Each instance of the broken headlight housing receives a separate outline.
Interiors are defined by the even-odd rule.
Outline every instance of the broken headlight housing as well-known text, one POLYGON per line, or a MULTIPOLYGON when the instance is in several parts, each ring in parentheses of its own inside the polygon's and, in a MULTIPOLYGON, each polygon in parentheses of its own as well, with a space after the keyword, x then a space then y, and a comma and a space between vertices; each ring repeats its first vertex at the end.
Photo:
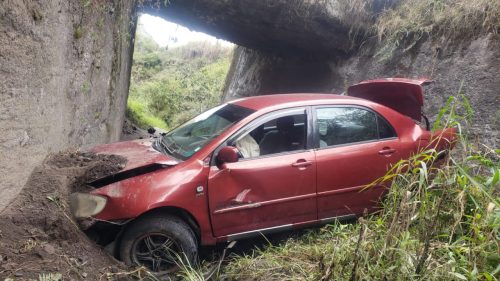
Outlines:
POLYGON ((103 210, 106 205, 107 201, 107 197, 86 193, 74 193, 69 196, 70 209, 72 213, 75 218, 87 218, 95 215, 99 213, 103 210))

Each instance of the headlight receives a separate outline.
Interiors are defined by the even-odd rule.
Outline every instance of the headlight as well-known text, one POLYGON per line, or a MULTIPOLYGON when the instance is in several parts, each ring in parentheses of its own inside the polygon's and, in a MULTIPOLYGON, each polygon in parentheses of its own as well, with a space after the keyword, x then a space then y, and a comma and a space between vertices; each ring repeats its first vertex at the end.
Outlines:
POLYGON ((106 197, 85 193, 74 193, 69 196, 70 209, 72 213, 75 218, 87 218, 97 214, 101 212, 104 208, 107 202, 106 197))

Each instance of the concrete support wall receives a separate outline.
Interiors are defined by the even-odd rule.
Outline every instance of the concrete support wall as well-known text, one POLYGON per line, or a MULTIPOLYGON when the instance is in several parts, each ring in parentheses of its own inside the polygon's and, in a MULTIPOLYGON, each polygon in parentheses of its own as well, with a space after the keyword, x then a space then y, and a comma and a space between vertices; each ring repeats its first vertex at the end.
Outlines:
POLYGON ((25 1, 8 0, 0 2, 0 211, 20 191, 34 167, 38 164, 51 152, 90 146, 119 139, 127 100, 132 50, 132 40, 135 32, 134 1, 25 1))
POLYGON ((330 61, 309 56, 289 55, 277 55, 263 51, 258 51, 242 47, 238 47, 235 52, 232 64, 227 78, 226 85, 223 96, 223 100, 230 100, 238 98, 259 95, 282 93, 327 92, 331 93, 338 77, 338 76, 330 61))

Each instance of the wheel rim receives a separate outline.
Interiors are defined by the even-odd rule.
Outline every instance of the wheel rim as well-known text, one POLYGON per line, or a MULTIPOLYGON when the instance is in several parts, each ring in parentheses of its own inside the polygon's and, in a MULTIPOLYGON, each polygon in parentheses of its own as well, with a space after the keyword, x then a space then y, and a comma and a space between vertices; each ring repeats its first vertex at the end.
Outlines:
POLYGON ((177 267, 177 257, 179 257, 181 252, 178 243, 168 235, 161 233, 148 233, 135 240, 132 250, 132 258, 135 264, 144 266, 153 272, 164 273, 174 272, 177 267))

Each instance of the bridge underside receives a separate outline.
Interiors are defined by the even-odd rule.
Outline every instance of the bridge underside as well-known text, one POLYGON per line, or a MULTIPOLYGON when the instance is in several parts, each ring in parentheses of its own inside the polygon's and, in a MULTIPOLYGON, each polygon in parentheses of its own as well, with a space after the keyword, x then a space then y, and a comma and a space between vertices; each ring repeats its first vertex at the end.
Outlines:
POLYGON ((378 0, 360 1, 363 5, 354 5, 348 1, 336 0, 260 0, 170 0, 167 6, 155 1, 144 4, 141 8, 142 12, 162 17, 192 29, 206 33, 232 42, 240 46, 236 51, 231 70, 228 76, 223 99, 228 100, 240 97, 274 93, 295 92, 335 92, 335 85, 341 84, 335 72, 334 62, 347 58, 354 53, 368 31, 364 29, 367 21, 373 21, 378 11, 393 4, 398 0, 378 0))
POLYGON ((354 36, 364 33, 359 22, 373 20, 374 15, 384 7, 390 5, 395 0, 374 0, 368 1, 357 9, 353 9, 353 5, 341 0, 262 0, 258 1, 252 0, 170 0, 167 6, 154 1, 150 4, 145 4, 142 8, 143 12, 159 16, 193 29, 233 42, 238 45, 257 50, 283 54, 296 53, 312 55, 323 54, 345 54, 358 44, 359 36, 354 36))

